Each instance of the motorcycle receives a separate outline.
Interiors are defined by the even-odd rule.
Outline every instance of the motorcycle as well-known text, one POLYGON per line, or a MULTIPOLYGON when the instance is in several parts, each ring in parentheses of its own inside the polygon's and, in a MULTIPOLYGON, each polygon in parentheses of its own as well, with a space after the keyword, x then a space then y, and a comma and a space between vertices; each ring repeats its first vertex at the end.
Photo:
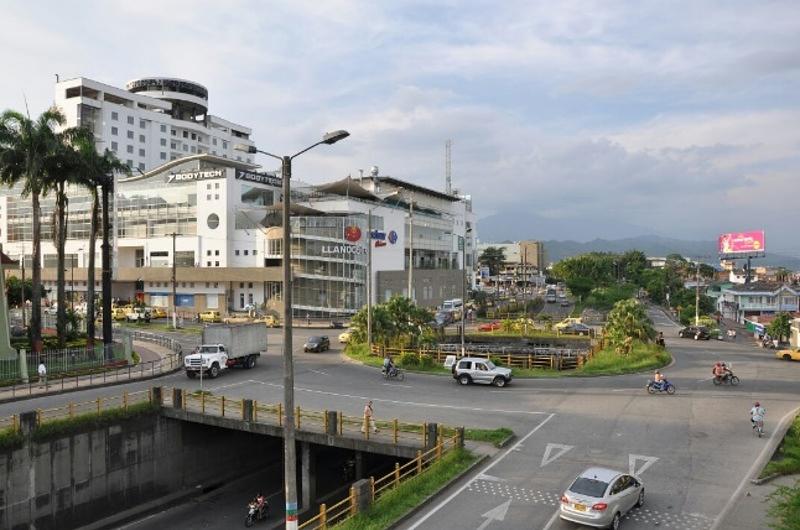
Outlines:
POLYGON ((712 380, 715 385, 719 386, 727 383, 733 386, 738 385, 740 381, 739 378, 731 373, 726 373, 724 376, 720 377, 715 376, 712 380))
POLYGON ((656 344, 661 347, 664 348, 665 346, 665 340, 662 338, 660 337, 656 339, 656 344))
POLYGON ((250 527, 254 525, 257 521, 268 518, 268 504, 265 500, 263 507, 259 510, 259 505, 256 500, 252 500, 248 505, 248 513, 245 522, 245 526, 250 527))
POLYGON ((398 368, 394 367, 388 371, 384 368, 382 368, 382 374, 384 379, 388 380, 393 378, 403 382, 405 376, 404 372, 398 368))
POLYGON ((652 380, 648 381, 646 388, 649 394, 654 394, 657 392, 665 392, 670 395, 674 394, 677 388, 671 383, 665 379, 658 383, 652 380))

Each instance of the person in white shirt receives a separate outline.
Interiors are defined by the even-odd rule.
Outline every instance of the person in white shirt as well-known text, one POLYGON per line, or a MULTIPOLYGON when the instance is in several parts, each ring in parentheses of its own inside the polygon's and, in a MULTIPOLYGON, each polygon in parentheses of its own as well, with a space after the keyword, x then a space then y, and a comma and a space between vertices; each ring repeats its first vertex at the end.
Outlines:
POLYGON ((39 384, 42 385, 46 384, 46 380, 47 370, 45 365, 43 361, 40 361, 38 368, 39 384))
POLYGON ((753 407, 750 409, 752 427, 755 429, 758 422, 762 422, 766 413, 765 407, 764 409, 759 402, 755 402, 753 407))

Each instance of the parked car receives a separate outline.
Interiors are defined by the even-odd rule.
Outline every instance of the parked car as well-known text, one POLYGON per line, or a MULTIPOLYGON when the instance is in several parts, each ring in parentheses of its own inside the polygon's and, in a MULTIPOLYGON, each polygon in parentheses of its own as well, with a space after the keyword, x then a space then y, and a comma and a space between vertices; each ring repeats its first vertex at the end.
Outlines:
POLYGON ((481 331, 488 332, 498 330, 502 327, 501 323, 498 321, 491 321, 493 322, 486 323, 479 325, 478 330, 481 331))
POLYGON ((200 313, 200 321, 207 323, 218 323, 222 322, 221 313, 218 311, 206 311, 200 313))
POLYGON ((562 298, 559 300, 561 308, 562 307, 569 307, 570 305, 570 303, 568 299, 566 298, 562 298))
POLYGON ((164 308, 158 307, 153 307, 151 313, 151 318, 165 318, 169 315, 167 315, 167 311, 164 308))
POLYGON ((643 483, 638 477, 605 468, 591 467, 580 474, 561 496, 559 515, 564 520, 595 527, 617 529, 624 515, 634 507, 643 506, 645 493, 643 483))
POLYGON ((484 384, 491 384, 497 387, 502 387, 511 382, 512 378, 511 370, 508 368, 495 366, 490 360, 481 358, 464 357, 454 364, 452 369, 453 377, 462 385, 467 385, 471 383, 484 384))
POLYGON ((790 360, 800 361, 800 348, 796 349, 788 349, 780 350, 776 352, 776 358, 777 358, 789 361, 790 360))
POLYGON ((569 326, 573 324, 582 324, 582 318, 578 317, 568 317, 555 324, 554 327, 556 330, 560 330, 569 326))
POLYGON ((351 332, 349 331, 344 331, 346 332, 341 333, 338 338, 339 342, 345 344, 349 343, 351 339, 351 332))
POLYGON ((434 320, 438 326, 446 326, 454 321, 453 314, 451 311, 442 310, 437 312, 434 317, 434 320))
POLYGON ((112 309, 112 315, 111 313, 112 320, 126 320, 127 316, 127 310, 121 307, 117 307, 112 309))
POLYGON ((592 331, 591 327, 581 323, 573 323, 559 329, 560 333, 567 335, 576 335, 589 336, 592 331))
POLYGON ((304 352, 315 352, 319 353, 330 349, 330 339, 326 336, 313 336, 308 339, 304 345, 304 352))
POLYGON ((702 326, 688 326, 683 328, 678 332, 678 336, 682 338, 692 338, 695 340, 710 340, 711 336, 709 330, 702 326))
POLYGON ((241 314, 234 315, 229 315, 223 319, 223 323, 227 324, 246 323, 250 322, 251 320, 249 316, 241 314))
POLYGON ((126 310, 126 320, 129 322, 145 322, 149 323, 151 318, 151 314, 148 308, 142 307, 133 307, 126 310))

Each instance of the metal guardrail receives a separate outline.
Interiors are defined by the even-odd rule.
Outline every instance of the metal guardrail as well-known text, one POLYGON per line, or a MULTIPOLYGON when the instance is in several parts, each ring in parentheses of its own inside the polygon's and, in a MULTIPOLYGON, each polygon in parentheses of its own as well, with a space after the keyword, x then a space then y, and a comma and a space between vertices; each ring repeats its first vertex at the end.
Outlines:
POLYGON ((177 340, 154 333, 132 329, 120 328, 113 328, 113 335, 126 335, 131 336, 132 340, 136 340, 155 343, 169 349, 175 354, 181 356, 182 354, 182 346, 177 340))
MULTIPOLYGON (((492 359, 507 367, 525 369, 535 369, 571 370, 578 368, 594 356, 597 350, 596 346, 586 351, 578 351, 565 349, 563 353, 559 351, 545 354, 523 353, 515 353, 486 350, 482 351, 467 350, 467 356, 492 359)), ((422 349, 384 348, 373 345, 372 355, 379 356, 389 355, 398 358, 409 354, 416 355, 421 361, 425 355, 431 357, 436 365, 442 365, 448 356, 459 354, 461 350, 442 349, 422 349)))

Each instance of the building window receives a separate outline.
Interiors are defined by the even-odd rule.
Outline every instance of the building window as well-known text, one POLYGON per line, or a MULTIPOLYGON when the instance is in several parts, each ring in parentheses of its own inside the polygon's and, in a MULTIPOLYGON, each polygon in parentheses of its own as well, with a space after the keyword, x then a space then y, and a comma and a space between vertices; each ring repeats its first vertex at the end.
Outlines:
POLYGON ((219 256, 219 250, 215 250, 215 256, 219 256))
POLYGON ((127 131, 127 137, 128 139, 132 139, 134 138, 134 134, 133 131, 129 131, 131 130, 127 131))
POLYGON ((240 251, 238 250, 239 249, 235 250, 235 255, 238 256, 240 255, 240 251))
POLYGON ((211 261, 207 261, 207 267, 211 267, 211 261))
POLYGON ((248 304, 252 305, 254 300, 253 293, 248 293, 248 304))
POLYGON ((391 289, 386 289, 384 295, 384 299, 385 301, 389 301, 390 300, 392 296, 392 292, 391 289))
POLYGON ((145 149, 141 149, 140 147, 139 152, 139 156, 141 157, 145 157, 145 149))
POLYGON ((119 115, 117 111, 112 111, 111 114, 111 119, 114 121, 118 121, 119 115))
POLYGON ((145 167, 145 164, 142 162, 141 161, 138 165, 138 169, 144 171, 145 167))
POLYGON ((116 153, 118 150, 118 146, 117 142, 112 141, 111 144, 111 150, 116 153))
POLYGON ((217 200, 219 199, 219 194, 214 194, 214 199, 217 200))
POLYGON ((223 141, 222 144, 223 149, 227 149, 228 147, 228 143, 227 141, 223 141))
POLYGON ((207 256, 211 256, 211 250, 207 250, 207 256))
POLYGON ((160 145, 163 147, 167 146, 166 145, 166 138, 161 138, 160 141, 160 145))
POLYGON ((216 268, 217 267, 221 266, 218 264, 221 262, 217 261, 215 263, 216 268))
POLYGON ((111 135, 116 136, 118 135, 118 128, 114 126, 112 126, 111 129, 111 135))
POLYGON ((139 142, 141 143, 145 143, 145 136, 143 135, 139 135, 139 142))
POLYGON ((166 133, 166 125, 162 124, 160 126, 160 132, 165 133, 166 133))
POLYGON ((243 289, 244 287, 244 283, 242 282, 240 282, 240 289, 243 289))
POLYGON ((217 144, 217 138, 213 138, 212 141, 212 143, 215 147, 217 144))
MULTIPOLYGON (((216 214, 211 213, 207 218, 207 226, 211 229, 216 229, 219 225, 219 218, 217 214, 216 214)), ((217 256, 219 252, 217 249, 216 254, 217 256)))
POLYGON ((252 282, 248 282, 248 288, 252 289, 253 288, 253 284, 252 282))
POLYGON ((214 282, 213 285, 214 288, 218 288, 218 283, 216 282, 214 282))
POLYGON ((255 248, 252 252, 252 253, 254 256, 258 253, 257 252, 255 248))
POLYGON ((214 184, 215 189, 219 189, 219 184, 218 182, 214 184))
POLYGON ((192 153, 196 153, 196 148, 195 146, 191 146, 190 151, 192 153))
POLYGON ((141 119, 140 120, 139 124, 141 129, 145 129, 146 127, 146 121, 141 119))
POLYGON ((134 151, 134 149, 132 145, 127 145, 129 146, 126 146, 127 153, 128 153, 132 154, 134 151))
POLYGON ((212 196, 210 195, 212 194, 207 194, 207 200, 209 200, 210 201, 212 196))
POLYGON ((184 152, 188 152, 188 147, 185 143, 182 147, 184 152))
POLYGON ((171 135, 173 136, 177 136, 177 131, 175 130, 171 130, 171 135))
POLYGON ((249 255, 249 250, 244 250, 244 254, 245 256, 249 255))
POLYGON ((191 133, 191 139, 196 140, 197 138, 197 137, 195 133, 191 133))
POLYGON ((174 150, 175 149, 177 149, 177 144, 174 142, 170 142, 170 148, 174 150))
POLYGON ((126 162, 126 163, 129 168, 133 168, 134 166, 133 161, 130 159, 129 158, 126 162))
POLYGON ((240 293, 240 308, 244 308, 244 293, 240 293))
POLYGON ((127 123, 131 125, 135 124, 134 123, 134 119, 133 116, 128 116, 127 119, 127 123))
POLYGON ((161 152, 160 155, 160 159, 162 160, 166 160, 167 158, 167 153, 165 152, 161 152))
POLYGON ((186 130, 182 131, 182 134, 183 138, 188 138, 188 131, 184 131, 186 130))

